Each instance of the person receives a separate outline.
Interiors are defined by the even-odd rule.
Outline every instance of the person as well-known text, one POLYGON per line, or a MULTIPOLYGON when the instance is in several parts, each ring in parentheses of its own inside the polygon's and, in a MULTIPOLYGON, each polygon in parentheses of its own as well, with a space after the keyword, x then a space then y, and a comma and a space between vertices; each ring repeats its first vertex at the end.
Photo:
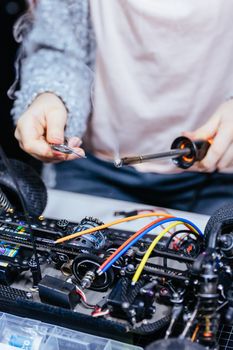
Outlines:
POLYGON ((210 213, 224 203, 231 202, 233 194, 233 178, 232 174, 233 158, 233 101, 231 97, 233 90, 233 72, 232 67, 233 47, 231 33, 233 2, 224 3, 220 0, 144 0, 100 0, 96 1, 80 0, 39 0, 34 11, 33 27, 25 37, 23 45, 25 56, 22 61, 21 88, 17 91, 13 114, 17 124, 15 134, 21 147, 27 152, 46 163, 53 163, 56 170, 56 187, 62 189, 198 212, 210 213), (204 159, 187 171, 181 171, 170 161, 156 161, 119 169, 114 167, 113 161, 116 157, 152 153, 168 150, 173 140, 180 135, 185 135, 193 139, 214 139, 204 159), (66 155, 52 150, 50 144, 62 144, 66 136, 71 147, 82 156, 86 151, 87 159, 75 159, 76 155, 66 155))

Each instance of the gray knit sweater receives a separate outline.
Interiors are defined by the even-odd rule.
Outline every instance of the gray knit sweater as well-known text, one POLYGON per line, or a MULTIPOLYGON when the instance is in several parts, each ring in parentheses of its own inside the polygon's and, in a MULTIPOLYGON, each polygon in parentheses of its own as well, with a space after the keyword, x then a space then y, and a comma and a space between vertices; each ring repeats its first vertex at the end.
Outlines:
POLYGON ((22 59, 20 79, 20 90, 15 93, 16 98, 12 112, 15 122, 35 98, 39 94, 43 92, 53 92, 61 98, 67 107, 68 113, 68 118, 66 130, 66 136, 81 136, 85 130, 87 119, 91 111, 91 96, 93 80, 93 72, 95 60, 95 41, 93 29, 91 24, 89 4, 89 0, 40 0, 34 12, 32 28, 23 40, 22 48, 24 53, 24 58, 22 59))

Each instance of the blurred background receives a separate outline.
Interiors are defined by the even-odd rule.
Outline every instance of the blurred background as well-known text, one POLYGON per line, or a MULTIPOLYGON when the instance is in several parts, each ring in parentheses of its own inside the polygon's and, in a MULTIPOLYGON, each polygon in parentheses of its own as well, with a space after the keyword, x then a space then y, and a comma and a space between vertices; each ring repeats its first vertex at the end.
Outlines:
POLYGON ((7 91, 13 82, 15 78, 14 63, 18 48, 18 45, 15 41, 12 33, 14 24, 18 17, 24 13, 27 7, 25 0, 0 0, 0 37, 1 43, 0 66, 0 122, 1 120, 0 129, 0 141, 6 153, 9 157, 23 160, 39 169, 40 167, 39 163, 22 151, 19 147, 17 142, 14 137, 14 127, 12 119, 10 115, 10 111, 12 107, 13 101, 8 98, 7 91))

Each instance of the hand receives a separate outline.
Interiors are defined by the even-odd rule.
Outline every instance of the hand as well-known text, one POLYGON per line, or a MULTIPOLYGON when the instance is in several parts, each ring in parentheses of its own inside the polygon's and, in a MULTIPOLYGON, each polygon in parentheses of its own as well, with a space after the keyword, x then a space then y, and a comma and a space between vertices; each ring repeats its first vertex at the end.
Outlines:
MULTIPOLYGON (((52 150, 49 143, 60 144, 64 143, 64 131, 67 119, 67 111, 61 99, 52 93, 43 93, 36 98, 24 114, 20 118, 18 121, 15 133, 15 137, 19 142, 21 148, 34 157, 44 162, 54 162, 66 160, 72 160, 78 157, 73 154, 68 155, 52 150)), ((73 137, 69 139, 68 145, 71 147, 82 156, 84 155, 84 151, 80 148, 81 140, 77 137, 73 137)))
POLYGON ((196 169, 193 167, 189 170, 196 170, 210 172, 212 172, 216 170, 221 171, 225 170, 233 165, 233 100, 229 100, 221 105, 217 110, 205 124, 194 132, 185 132, 184 135, 194 140, 201 139, 206 139, 204 140, 212 139, 213 141, 205 157, 201 162, 197 163, 196 169))

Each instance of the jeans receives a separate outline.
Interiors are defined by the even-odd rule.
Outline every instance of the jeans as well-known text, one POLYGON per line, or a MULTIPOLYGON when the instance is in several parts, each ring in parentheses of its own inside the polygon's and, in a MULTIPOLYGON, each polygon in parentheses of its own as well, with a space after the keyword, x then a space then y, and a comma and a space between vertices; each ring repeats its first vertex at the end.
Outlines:
POLYGON ((91 195, 117 199, 182 210, 211 215, 214 211, 223 205, 229 203, 233 203, 233 174, 211 173, 202 173, 186 171, 180 174, 170 174, 142 173, 131 167, 116 168, 112 163, 104 161, 95 157, 91 154, 87 154, 87 159, 80 159, 69 162, 60 163, 55 165, 56 173, 56 186, 55 188, 68 191, 83 193, 91 195))

